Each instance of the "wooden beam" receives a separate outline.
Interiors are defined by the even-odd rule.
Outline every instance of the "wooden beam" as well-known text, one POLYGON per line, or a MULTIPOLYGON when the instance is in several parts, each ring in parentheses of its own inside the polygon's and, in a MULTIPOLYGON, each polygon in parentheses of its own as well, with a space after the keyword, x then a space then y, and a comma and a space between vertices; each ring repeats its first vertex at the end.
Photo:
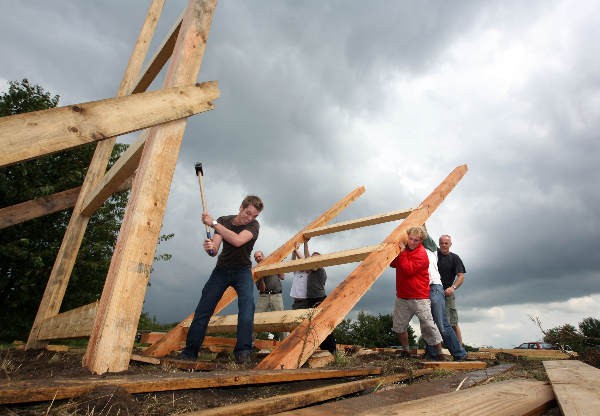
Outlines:
POLYGON ((559 350, 537 349, 490 349, 480 348, 480 352, 502 353, 517 357, 543 358, 562 359, 569 359, 573 356, 577 356, 577 352, 564 352, 559 350))
POLYGON ((322 312, 309 322, 306 321, 298 327, 255 368, 259 369, 292 368, 301 367, 311 354, 344 318, 399 253, 398 241, 406 241, 406 230, 411 226, 423 224, 441 203, 467 171, 467 166, 463 165, 454 169, 448 176, 383 242, 380 249, 369 254, 345 280, 333 290, 320 305, 322 312))
POLYGON ((475 387, 455 392, 436 395, 416 400, 376 408, 357 414, 363 416, 445 415, 463 415, 478 416, 501 415, 525 416, 540 415, 554 405, 554 396, 551 387, 544 382, 527 380, 509 380, 475 387))
POLYGON ((411 209, 400 210, 372 216, 365 217, 353 220, 337 223, 308 230, 303 234, 306 239, 321 235, 324 235, 332 233, 374 225, 406 218, 415 208, 409 208, 411 209))
POLYGON ((262 415, 269 415, 310 405, 316 403, 344 396, 358 392, 414 378, 422 375, 431 373, 433 370, 416 370, 413 374, 401 373, 388 376, 366 379, 306 390, 262 399, 248 401, 240 404, 225 406, 209 409, 186 413, 185 416, 227 416, 234 415, 239 416, 262 415))
MULTIPOLYGON (((289 310, 254 313, 254 332, 288 332, 293 330, 303 321, 317 315, 321 311, 318 309, 299 309, 295 310, 289 310)), ((237 328, 238 314, 234 315, 213 316, 209 322, 206 334, 223 333, 237 333, 237 328)))
POLYGON ((469 370, 482 369, 487 367, 487 363, 480 361, 436 361, 438 362, 430 361, 422 361, 421 363, 424 368, 431 368, 453 370, 469 370))
POLYGON ((148 129, 139 135, 136 139, 119 158, 93 189, 89 192, 82 205, 81 214, 87 216, 91 216, 121 185, 126 179, 132 177, 139 163, 145 142, 148 136, 148 129))
POLYGON ((98 301, 57 315, 49 318, 42 322, 38 337, 39 340, 67 339, 89 337, 98 305, 98 301))
MULTIPOLYGON (((94 373, 117 372, 127 370, 147 286, 172 180, 183 136, 188 119, 182 119, 152 128, 146 141, 108 273, 96 318, 84 360, 84 364, 94 373)), ((201 65, 217 0, 190 0, 184 14, 184 18, 165 79, 164 89, 195 82, 201 65)))
POLYGON ((381 368, 371 367, 367 368, 278 370, 227 372, 169 374, 164 377, 158 377, 154 374, 147 374, 135 376, 126 376, 102 377, 92 376, 69 379, 59 379, 55 378, 28 380, 0 380, 0 404, 23 403, 66 399, 79 396, 92 391, 95 387, 110 385, 121 387, 131 394, 162 391, 194 389, 278 383, 295 381, 378 375, 382 372, 381 368))
MULTIPOLYGON (((21 223, 38 217, 48 215, 66 209, 72 208, 75 204, 82 187, 77 187, 65 191, 41 197, 25 202, 4 208, 0 209, 0 229, 21 223)), ((130 189, 132 181, 131 177, 127 178, 117 187, 116 192, 118 192, 130 189)))
POLYGON ((161 44, 157 49, 157 51, 149 61, 146 67, 142 71, 142 75, 130 93, 133 94, 139 93, 147 90, 156 77, 160 72, 165 64, 171 56, 177 39, 183 18, 183 13, 177 20, 168 33, 161 44))
POLYGON ((220 96, 216 81, 207 82, 126 96, 8 116, 0 118, 0 147, 4 149, 0 156, 0 167, 79 146, 88 143, 102 140, 193 115, 197 113, 214 109, 212 101, 220 96))
MULTIPOLYGON (((37 340, 37 335, 40 323, 47 318, 58 314, 71 273, 90 217, 80 215, 81 206, 87 194, 104 175, 116 138, 112 138, 99 142, 97 145, 72 214, 43 296, 27 343, 27 348, 41 348, 46 344, 37 340)), ((138 75, 164 4, 164 0, 153 0, 151 4, 137 40, 118 91, 116 96, 123 96, 129 91, 138 75)))
POLYGON ((563 416, 593 415, 600 411, 600 386, 598 382, 600 379, 600 369, 596 368, 577 360, 570 360, 566 361, 544 361, 543 363, 554 393, 563 416))
MULTIPOLYGON (((365 191, 364 187, 358 187, 335 204, 323 214, 315 219, 311 223, 276 250, 261 262, 261 266, 266 266, 280 262, 292 252, 296 243, 301 243, 305 241, 303 235, 306 230, 324 225, 329 222, 349 205, 357 199, 365 191)), ((174 328, 162 339, 147 349, 144 353, 146 355, 161 357, 176 349, 180 342, 185 340, 187 333, 184 328, 187 322, 192 320, 194 315, 190 315, 174 328)), ((228 288, 219 302, 215 310, 215 314, 223 309, 237 297, 235 290, 228 288)), ((255 281, 259 278, 253 275, 255 281)))
POLYGON ((331 253, 300 259, 287 261, 267 266, 258 266, 254 268, 253 272, 256 278, 277 274, 312 269, 361 261, 365 259, 369 254, 381 248, 380 246, 374 245, 331 253))
POLYGON ((80 192, 81 187, 78 187, 50 195, 41 197, 25 202, 0 209, 0 229, 21 223, 38 217, 56 212, 73 207, 80 192))

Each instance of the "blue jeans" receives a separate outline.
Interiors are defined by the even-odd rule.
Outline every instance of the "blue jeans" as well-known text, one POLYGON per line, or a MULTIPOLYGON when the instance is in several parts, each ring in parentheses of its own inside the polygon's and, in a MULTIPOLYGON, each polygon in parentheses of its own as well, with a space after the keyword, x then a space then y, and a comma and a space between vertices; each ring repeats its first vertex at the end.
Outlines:
POLYGON ((203 342, 209 321, 219 301, 227 288, 232 285, 238 296, 238 309, 237 342, 233 352, 237 358, 241 352, 252 352, 252 340, 254 313, 255 308, 253 295, 254 285, 250 268, 232 269, 224 269, 217 266, 213 270, 209 279, 202 290, 202 295, 195 312, 194 317, 189 329, 186 341, 186 346, 181 355, 191 358, 197 358, 199 350, 203 342))
MULTIPOLYGON (((447 319, 445 309, 445 293, 442 285, 436 284, 432 284, 430 287, 430 292, 431 310, 433 318, 442 336, 443 342, 445 346, 450 352, 453 357, 460 360, 466 356, 466 352, 463 347, 459 342, 457 336, 447 319)), ((435 347, 427 345, 426 351, 431 357, 436 357, 437 353, 435 347)))

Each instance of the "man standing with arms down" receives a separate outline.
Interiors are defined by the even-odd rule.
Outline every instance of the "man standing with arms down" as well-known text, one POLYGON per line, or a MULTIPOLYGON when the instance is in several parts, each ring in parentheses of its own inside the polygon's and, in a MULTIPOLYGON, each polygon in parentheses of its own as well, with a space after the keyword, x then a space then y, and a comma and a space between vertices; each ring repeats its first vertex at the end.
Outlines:
POLYGON ((462 338, 458 322, 458 317, 455 300, 455 291, 463 284, 464 278, 465 268, 462 261, 459 256, 449 251, 452 244, 450 235, 443 235, 439 238, 438 263, 438 269, 441 276, 443 286, 446 298, 446 313, 449 323, 453 328, 461 345, 462 345, 462 338))
MULTIPOLYGON (((259 296, 256 305, 255 313, 271 311, 284 311, 282 295, 282 285, 281 281, 285 278, 284 274, 264 276, 256 282, 257 289, 259 290, 259 296)), ((254 254, 254 258, 257 264, 260 264, 264 259, 264 255, 262 251, 257 250, 254 254)), ((281 332, 279 335, 279 340, 282 341, 289 334, 286 332, 281 332)))
POLYGON ((208 324, 217 304, 228 287, 233 287, 238 294, 238 310, 237 341, 234 351, 236 361, 246 364, 251 363, 252 337, 254 316, 253 283, 250 255, 259 234, 259 224, 256 219, 263 208, 263 203, 257 196, 249 195, 242 202, 237 215, 222 216, 216 220, 208 213, 202 213, 202 222, 214 228, 214 236, 204 241, 204 249, 210 256, 216 256, 222 243, 224 248, 218 258, 217 263, 205 285, 186 339, 186 346, 180 355, 180 359, 193 360, 197 359, 198 352, 203 342, 208 324))

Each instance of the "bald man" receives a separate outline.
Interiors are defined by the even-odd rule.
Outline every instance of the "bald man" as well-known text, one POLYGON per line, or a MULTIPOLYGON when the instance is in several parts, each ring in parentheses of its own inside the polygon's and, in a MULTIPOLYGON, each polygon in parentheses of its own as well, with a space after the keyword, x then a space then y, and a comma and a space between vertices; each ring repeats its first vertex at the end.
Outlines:
POLYGON ((458 255, 450 251, 452 241, 450 235, 442 235, 439 239, 438 262, 438 269, 441 276, 443 286, 446 298, 446 315, 450 324, 454 330, 461 345, 462 343, 462 338, 460 329, 458 325, 458 316, 455 299, 455 291, 463 284, 466 271, 463 263, 458 255))

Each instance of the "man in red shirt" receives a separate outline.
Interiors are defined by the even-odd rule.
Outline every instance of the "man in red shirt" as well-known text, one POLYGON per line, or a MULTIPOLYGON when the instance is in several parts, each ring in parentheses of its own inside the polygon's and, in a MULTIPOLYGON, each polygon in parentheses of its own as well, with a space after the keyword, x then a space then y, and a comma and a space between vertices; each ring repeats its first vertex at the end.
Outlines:
POLYGON ((408 336, 407 327, 414 314, 418 316, 422 336, 427 344, 436 348, 438 357, 441 357, 441 344, 442 338, 431 314, 431 305, 429 297, 429 260, 422 242, 428 234, 422 227, 413 226, 407 230, 407 245, 399 241, 400 253, 389 266, 396 268, 396 296, 393 317, 393 331, 397 333, 405 355, 408 355, 408 336))

